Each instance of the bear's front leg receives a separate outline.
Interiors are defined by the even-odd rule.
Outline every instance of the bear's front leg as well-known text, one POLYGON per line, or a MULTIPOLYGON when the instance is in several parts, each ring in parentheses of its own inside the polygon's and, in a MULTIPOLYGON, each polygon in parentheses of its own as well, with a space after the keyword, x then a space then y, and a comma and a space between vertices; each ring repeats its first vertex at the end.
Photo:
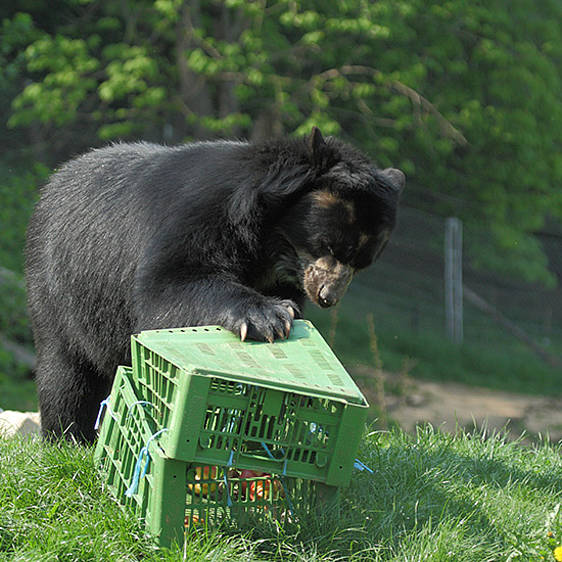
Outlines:
POLYGON ((301 315, 297 304, 292 300, 266 296, 240 283, 216 276, 182 283, 166 283, 138 288, 134 299, 136 316, 135 331, 154 329, 207 325, 219 325, 233 332, 243 340, 248 339, 271 342, 275 339, 288 337, 294 317, 301 315))

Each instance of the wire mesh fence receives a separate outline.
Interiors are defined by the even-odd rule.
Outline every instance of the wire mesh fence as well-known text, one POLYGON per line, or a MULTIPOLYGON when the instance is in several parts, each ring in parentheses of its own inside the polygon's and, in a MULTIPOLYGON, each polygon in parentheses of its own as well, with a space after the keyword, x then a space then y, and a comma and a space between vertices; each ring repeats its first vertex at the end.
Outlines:
MULTIPOLYGON (((400 221, 387 250, 374 267, 358 275, 342 307, 343 312, 374 312, 378 330, 420 333, 431 331, 434 335, 446 338, 444 256, 445 218, 406 207, 401 210, 400 221)), ((465 286, 483 300, 487 305, 548 352, 558 356, 562 351, 562 288, 549 289, 522 281, 501 276, 493 272, 474 269, 466 258, 463 263, 463 281, 465 286)), ((493 314, 477 308, 465 295, 463 310, 464 344, 474 343, 496 346, 511 342, 517 335, 496 320, 493 314)), ((550 244, 549 257, 555 261, 562 253, 562 239, 547 236, 544 244, 550 244)), ((555 268, 561 265, 555 262, 555 268)))

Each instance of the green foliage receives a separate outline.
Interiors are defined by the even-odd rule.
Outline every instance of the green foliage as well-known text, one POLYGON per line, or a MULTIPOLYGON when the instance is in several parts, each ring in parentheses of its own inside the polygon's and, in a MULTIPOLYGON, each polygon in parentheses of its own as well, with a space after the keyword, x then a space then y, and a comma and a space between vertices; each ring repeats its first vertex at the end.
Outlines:
POLYGON ((37 394, 35 382, 29 378, 27 370, 20 364, 15 361, 10 353, 6 352, 0 346, 0 406, 5 410, 9 410, 38 412, 37 394))
POLYGON ((105 0, 95 3, 61 0, 67 17, 64 23, 52 23, 40 5, 5 19, 0 53, 5 64, 2 79, 9 86, 12 109, 7 121, 10 127, 39 129, 43 137, 56 133, 63 152, 90 146, 96 136, 101 141, 139 136, 172 142, 215 135, 260 136, 285 132, 305 135, 316 124, 327 134, 337 134, 354 141, 373 154, 381 166, 401 166, 409 176, 408 202, 441 214, 461 216, 474 235, 466 238, 468 253, 474 264, 550 285, 556 283, 534 234, 549 216, 562 217, 561 99, 562 9, 558 1, 495 0, 485 5, 455 0, 446 3, 422 0, 365 2, 361 0, 325 3, 320 0, 245 2, 236 0, 189 2, 166 0, 116 3, 105 0))
POLYGON ((2 227, 2 232, 0 238, 0 266, 18 272, 23 272, 23 250, 27 225, 30 216, 37 196, 38 188, 46 179, 50 171, 44 166, 36 163, 31 170, 24 171, 10 167, 0 168, 0 223, 2 227))
MULTIPOLYGON (((11 116, 11 102, 18 94, 23 86, 24 77, 27 63, 25 56, 25 47, 35 40, 38 34, 33 25, 32 18, 29 14, 17 13, 10 19, 4 19, 0 21, 0 122, 4 124, 11 116)), ((0 142, 3 146, 0 158, 3 162, 8 161, 12 151, 17 152, 18 145, 17 136, 12 131, 8 132, 0 127, 0 142)))
POLYGON ((429 561, 458 560, 477 562, 484 560, 508 560, 518 561, 551 559, 554 546, 562 544, 562 468, 560 448, 541 443, 531 450, 509 442, 501 435, 459 433, 453 437, 425 427, 412 436, 396 431, 386 432, 370 431, 365 437, 358 456, 374 473, 358 472, 344 493, 340 514, 321 513, 285 528, 263 525, 243 534, 230 530, 201 531, 187 536, 184 544, 167 551, 157 551, 131 514, 118 508, 94 469, 91 450, 65 444, 44 444, 40 440, 0 439, 0 468, 3 484, 0 488, 0 560, 198 560, 251 561, 258 560, 306 562, 425 560, 429 561))
MULTIPOLYGON (((32 170, 25 171, 12 168, 0 168, 0 222, 1 227, 0 244, 0 339, 6 338, 12 342, 32 350, 32 337, 26 309, 26 301, 23 277, 24 256, 23 250, 27 225, 36 198, 38 186, 44 181, 48 174, 47 168, 37 163, 32 170)), ((29 368, 17 362, 11 353, 5 350, 0 341, 0 408, 18 407, 31 408, 35 407, 35 394, 34 383, 24 378, 29 374, 29 368)))
POLYGON ((23 286, 23 280, 2 270, 0 273, 0 300, 2 311, 0 318, 0 333, 16 341, 31 343, 31 338, 28 319, 26 313, 25 292, 23 286))
POLYGON ((13 107, 16 111, 8 122, 8 126, 27 125, 35 121, 61 126, 74 120, 78 110, 95 82, 88 74, 96 70, 99 64, 97 60, 89 56, 86 42, 79 39, 71 39, 58 35, 54 37, 44 36, 33 43, 26 49, 27 67, 30 72, 48 72, 43 82, 36 82, 29 84, 14 101, 13 107))
POLYGON ((29 379, 30 368, 19 362, 13 354, 5 348, 3 341, 6 340, 28 350, 31 355, 32 343, 32 337, 26 310, 25 292, 23 285, 23 280, 20 276, 0 267, 0 404, 0 408, 11 409, 37 410, 35 382, 29 379))

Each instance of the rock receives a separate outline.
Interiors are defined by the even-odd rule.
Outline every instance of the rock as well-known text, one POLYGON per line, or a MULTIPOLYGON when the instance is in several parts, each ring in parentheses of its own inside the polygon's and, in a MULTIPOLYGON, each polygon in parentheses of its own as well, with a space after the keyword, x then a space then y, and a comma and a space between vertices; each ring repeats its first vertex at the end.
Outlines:
POLYGON ((25 435, 36 434, 40 432, 40 414, 37 412, 21 412, 8 410, 0 412, 0 437, 7 437, 18 434, 19 435, 25 435))

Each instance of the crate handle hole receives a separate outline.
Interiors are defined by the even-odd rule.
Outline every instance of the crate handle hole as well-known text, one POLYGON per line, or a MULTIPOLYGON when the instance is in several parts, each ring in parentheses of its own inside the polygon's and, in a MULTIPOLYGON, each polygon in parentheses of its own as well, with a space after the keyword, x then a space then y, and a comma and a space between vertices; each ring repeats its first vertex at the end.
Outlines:
POLYGON ((321 468, 325 467, 328 461, 328 458, 326 454, 320 453, 316 453, 315 463, 317 467, 321 468))

